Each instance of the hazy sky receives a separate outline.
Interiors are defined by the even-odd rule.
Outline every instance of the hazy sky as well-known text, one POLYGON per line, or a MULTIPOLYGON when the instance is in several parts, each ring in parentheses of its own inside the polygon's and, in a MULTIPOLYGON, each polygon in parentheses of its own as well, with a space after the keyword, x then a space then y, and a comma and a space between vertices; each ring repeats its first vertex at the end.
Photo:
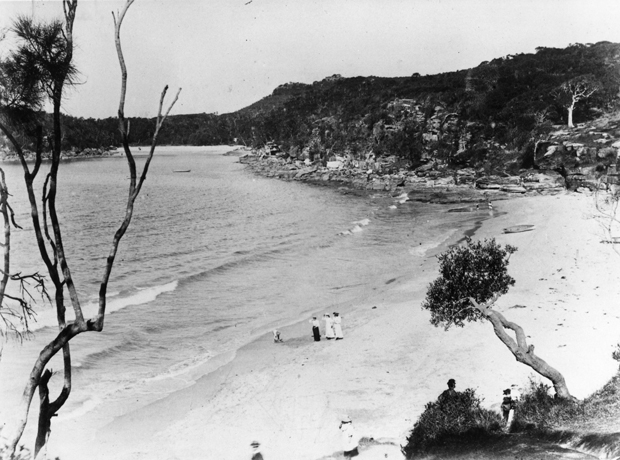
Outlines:
MULTIPOLYGON (((571 43, 620 42, 620 0, 240 0, 136 0, 126 16, 122 31, 123 47, 129 74, 126 116, 155 116, 162 86, 169 84, 172 90, 182 86, 182 95, 173 113, 230 112, 248 105, 271 93, 278 85, 292 81, 309 83, 334 74, 346 76, 406 76, 416 72, 424 75, 472 67, 483 61, 510 54, 534 52, 537 46, 564 47, 571 43)), ((75 56, 82 84, 68 93, 64 111, 74 116, 93 117, 116 116, 120 83, 120 74, 113 38, 112 12, 122 8, 124 0, 80 0, 74 32, 77 48, 75 56)), ((0 0, 0 27, 8 27, 16 14, 32 14, 41 19, 62 14, 62 2, 35 0, 10 1, 0 0)))

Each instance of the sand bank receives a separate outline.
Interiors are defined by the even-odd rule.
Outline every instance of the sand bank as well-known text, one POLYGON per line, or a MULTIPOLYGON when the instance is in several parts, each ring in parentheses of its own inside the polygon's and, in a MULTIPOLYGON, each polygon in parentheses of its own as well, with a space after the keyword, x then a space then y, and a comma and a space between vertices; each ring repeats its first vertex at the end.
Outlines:
MULTIPOLYGON (((472 324, 446 332, 429 324, 429 314, 420 308, 428 283, 438 275, 436 255, 444 246, 427 250, 416 273, 405 274, 351 310, 343 312, 344 340, 313 342, 307 320, 281 329, 285 343, 274 344, 270 333, 237 351, 235 358, 198 380, 196 384, 135 412, 117 418, 96 433, 94 458, 203 459, 248 459, 252 439, 261 441, 265 460, 310 460, 336 456, 342 447, 337 424, 344 413, 352 418, 359 436, 401 443, 428 401, 436 399, 450 377, 457 380, 457 390, 474 387, 488 406, 498 406, 502 389, 513 383, 525 385, 532 371, 516 361, 495 336, 490 324, 472 324)), ((522 325, 537 354, 564 373, 571 393, 581 398, 596 390, 615 372, 616 364, 611 358, 612 346, 619 341, 620 319, 616 304, 620 256, 613 251, 613 245, 599 243, 604 237, 595 219, 592 197, 568 194, 555 196, 527 197, 495 203, 495 217, 483 222, 473 238, 495 237, 500 243, 509 243, 519 248, 510 261, 509 271, 517 283, 496 305, 510 319, 522 325), (532 231, 504 234, 503 228, 523 224, 535 225, 532 231)), ((362 452, 361 458, 399 458, 398 447, 381 446, 362 452)))

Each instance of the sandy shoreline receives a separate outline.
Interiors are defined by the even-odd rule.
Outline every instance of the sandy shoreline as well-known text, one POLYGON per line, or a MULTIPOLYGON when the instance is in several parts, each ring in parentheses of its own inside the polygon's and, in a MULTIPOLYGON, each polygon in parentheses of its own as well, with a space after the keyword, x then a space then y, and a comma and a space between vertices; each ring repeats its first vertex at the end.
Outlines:
MULTIPOLYGON (((338 425, 342 413, 352 416, 358 435, 401 444, 428 400, 434 400, 443 389, 448 378, 456 378, 458 389, 475 387, 487 406, 497 405, 501 390, 512 383, 525 385, 532 371, 516 361, 495 336, 489 324, 473 324, 447 332, 429 325, 429 314, 420 308, 428 283, 438 275, 435 254, 463 236, 460 232, 438 248, 429 248, 416 273, 404 274, 349 311, 342 311, 345 340, 312 342, 307 319, 281 329, 286 343, 274 344, 269 333, 223 359, 222 367, 201 377, 194 385, 138 410, 116 418, 95 434, 95 458, 158 459, 249 459, 249 444, 254 438, 262 442, 265 459, 316 459, 336 455, 341 449, 338 425)), ((600 243, 604 236, 593 218, 593 198, 581 195, 567 194, 554 196, 526 197, 495 203, 495 218, 483 221, 473 238, 495 237, 500 243, 518 246, 508 269, 517 283, 497 304, 507 317, 523 326, 538 355, 563 372, 572 393, 581 399, 603 385, 617 369, 610 352, 619 339, 620 314, 615 309, 618 256, 609 245, 600 243), (517 224, 535 224, 534 231, 504 235, 503 228, 517 224), (517 304, 525 308, 509 308, 517 304)), ((362 453, 362 458, 398 458, 398 447, 382 446, 362 453)), ((49 449, 63 458, 73 458, 71 450, 49 449)))

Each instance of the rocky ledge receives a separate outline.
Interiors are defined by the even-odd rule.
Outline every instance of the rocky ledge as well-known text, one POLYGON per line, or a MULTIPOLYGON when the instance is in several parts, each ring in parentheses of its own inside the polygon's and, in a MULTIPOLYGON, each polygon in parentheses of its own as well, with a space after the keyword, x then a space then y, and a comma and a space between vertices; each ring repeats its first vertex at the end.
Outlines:
MULTIPOLYGON (((115 147, 108 147, 106 148, 88 148, 81 150, 69 150, 61 152, 61 159, 91 158, 113 156, 118 154, 121 152, 115 147)), ((0 160, 9 162, 20 160, 14 152, 6 150, 7 151, 0 151, 0 160)), ((25 151, 25 156, 27 161, 33 161, 35 158, 35 153, 30 151, 25 151)), ((44 152, 42 155, 43 160, 47 160, 51 158, 51 152, 44 152)))
POLYGON ((482 176, 472 169, 446 170, 435 164, 427 164, 411 171, 403 169, 384 173, 352 166, 348 167, 341 163, 333 165, 309 164, 283 157, 259 155, 254 153, 245 153, 238 159, 241 163, 247 165, 252 171, 263 176, 292 181, 302 181, 314 184, 335 186, 344 193, 359 191, 372 191, 399 194, 406 193, 409 199, 422 202, 445 203, 475 203, 491 199, 504 199, 518 195, 556 194, 567 190, 567 181, 559 172, 534 170, 522 171, 518 176, 482 176))

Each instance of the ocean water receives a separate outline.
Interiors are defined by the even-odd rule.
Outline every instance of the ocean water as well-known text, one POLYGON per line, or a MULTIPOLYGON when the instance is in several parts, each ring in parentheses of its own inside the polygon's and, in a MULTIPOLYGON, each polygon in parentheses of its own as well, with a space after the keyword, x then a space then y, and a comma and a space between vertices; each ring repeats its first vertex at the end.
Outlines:
MULTIPOLYGON (((360 197, 342 194, 333 188, 261 178, 244 169, 235 156, 224 156, 230 147, 159 147, 136 207, 132 224, 122 242, 108 287, 109 305, 103 333, 85 333, 72 340, 74 375, 72 396, 59 415, 59 420, 76 418, 116 400, 128 411, 191 384, 212 360, 278 327, 308 318, 314 312, 350 309, 388 281, 412 278, 423 254, 456 233, 472 227, 481 216, 476 213, 448 213, 446 206, 399 202, 383 194, 360 197), (348 229, 355 229, 349 236, 337 235, 348 229)), ((69 262, 87 317, 95 313, 99 283, 114 232, 123 217, 129 175, 124 157, 66 161, 61 168, 58 205, 69 262)), ((40 301, 33 337, 23 342, 7 341, 0 363, 0 422, 8 421, 39 350, 55 335, 53 309, 40 301)), ((25 230, 13 232, 12 269, 24 272, 44 269, 38 261, 18 164, 3 164, 17 219, 25 230)), ((60 375, 52 379, 52 395, 63 381, 60 375)), ((61 361, 55 358, 49 367, 61 371, 61 361)))

